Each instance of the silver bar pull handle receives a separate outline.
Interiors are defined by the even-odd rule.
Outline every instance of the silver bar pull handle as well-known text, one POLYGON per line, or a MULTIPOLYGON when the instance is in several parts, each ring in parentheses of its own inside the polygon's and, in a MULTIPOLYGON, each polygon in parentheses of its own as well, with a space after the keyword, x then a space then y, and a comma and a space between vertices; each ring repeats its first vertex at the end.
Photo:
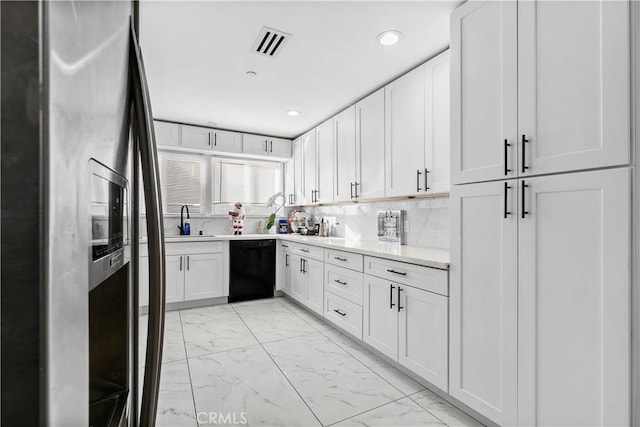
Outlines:
POLYGON ((131 20, 130 54, 129 69, 132 85, 133 114, 139 141, 142 176, 145 198, 149 261, 149 292, 148 331, 139 425, 152 426, 156 424, 156 418, 161 372, 165 314, 164 310, 166 281, 163 214, 162 207, 159 170, 151 106, 142 57, 135 33, 133 20, 131 20))

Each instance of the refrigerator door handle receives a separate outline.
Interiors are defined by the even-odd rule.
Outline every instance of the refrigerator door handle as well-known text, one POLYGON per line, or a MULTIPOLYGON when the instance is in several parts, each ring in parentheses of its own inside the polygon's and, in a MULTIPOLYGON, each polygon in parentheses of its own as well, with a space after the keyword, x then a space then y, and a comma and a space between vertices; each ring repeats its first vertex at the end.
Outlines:
POLYGON ((133 21, 131 21, 130 56, 130 74, 132 85, 132 105, 139 141, 142 177, 144 187, 149 259, 149 291, 148 334, 146 350, 144 380, 143 382, 139 425, 148 426, 155 425, 160 381, 164 328, 165 283, 166 279, 163 216, 161 198, 159 172, 155 137, 153 125, 151 108, 143 61, 135 33, 133 21))

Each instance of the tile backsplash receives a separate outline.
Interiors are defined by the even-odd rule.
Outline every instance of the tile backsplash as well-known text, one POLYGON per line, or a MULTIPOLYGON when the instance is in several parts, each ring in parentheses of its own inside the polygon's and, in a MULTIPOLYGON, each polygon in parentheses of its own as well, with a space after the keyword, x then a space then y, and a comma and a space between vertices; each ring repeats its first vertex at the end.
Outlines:
MULTIPOLYGON (((340 205, 307 207, 303 210, 312 213, 318 222, 322 217, 334 217, 337 223, 333 230, 333 235, 350 239, 377 241, 377 212, 383 210, 406 210, 405 234, 406 244, 416 246, 449 249, 449 198, 440 198, 409 199, 396 201, 369 202, 340 205)), ((204 235, 217 235, 232 234, 231 221, 226 217, 191 217, 191 233, 196 235, 202 230, 204 235)), ((244 226, 244 234, 251 234, 264 232, 263 228, 267 221, 267 217, 252 217, 246 218, 244 226)), ((181 218, 173 216, 165 216, 164 221, 165 236, 179 236, 178 226, 181 218)), ((140 226, 142 236, 146 236, 146 227, 142 220, 140 226)), ((284 208, 280 213, 279 217, 287 217, 289 210, 284 208)))
POLYGON ((404 200, 324 206, 305 208, 305 210, 313 214, 318 221, 323 217, 335 217, 337 224, 335 228, 335 236, 350 239, 356 239, 377 241, 377 212, 384 210, 406 210, 405 232, 406 244, 416 246, 449 249, 449 198, 440 198, 408 199, 404 200))

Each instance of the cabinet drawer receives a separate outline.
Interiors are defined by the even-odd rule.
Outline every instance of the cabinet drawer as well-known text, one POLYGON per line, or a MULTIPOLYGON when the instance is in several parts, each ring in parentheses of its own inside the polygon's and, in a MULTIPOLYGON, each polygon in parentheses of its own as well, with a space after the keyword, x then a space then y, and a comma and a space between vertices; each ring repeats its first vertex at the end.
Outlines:
POLYGON ((291 251, 299 254, 305 257, 312 258, 316 259, 320 261, 324 261, 324 248, 315 246, 308 245, 297 243, 291 243, 291 251))
POLYGON ((325 264, 325 277, 326 281, 324 290, 329 291, 350 301, 358 305, 362 305, 363 275, 362 273, 329 264, 325 264))
POLYGON ((292 247, 292 243, 288 241, 279 241, 279 243, 278 243, 283 251, 286 252, 291 252, 292 247))
POLYGON ((399 283, 413 286, 425 290, 446 296, 448 296, 448 271, 436 269, 422 266, 367 256, 364 261, 364 272, 368 274, 399 283))
POLYGON ((354 253, 341 251, 330 249, 325 249, 325 261, 328 263, 362 272, 363 270, 363 255, 358 254, 354 253))
POLYGON ((330 292, 325 292, 325 312, 324 316, 326 320, 338 326, 344 330, 350 333, 360 340, 362 339, 362 307, 330 292))
POLYGON ((211 241, 207 242, 196 242, 174 243, 165 244, 165 250, 167 255, 190 254, 217 253, 223 252, 223 241, 211 241))

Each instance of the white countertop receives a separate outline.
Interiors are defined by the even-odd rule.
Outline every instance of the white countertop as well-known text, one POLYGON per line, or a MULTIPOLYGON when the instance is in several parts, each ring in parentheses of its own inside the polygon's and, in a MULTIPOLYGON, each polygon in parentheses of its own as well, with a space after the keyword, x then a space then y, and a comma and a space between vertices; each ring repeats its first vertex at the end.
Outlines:
POLYGON ((324 247, 326 248, 342 250, 378 257, 430 267, 449 270, 449 251, 442 249, 403 245, 380 244, 374 241, 356 240, 350 240, 342 238, 328 237, 307 236, 292 234, 280 235, 281 239, 324 247))
MULTIPOLYGON (((449 251, 444 249, 413 246, 380 244, 374 241, 355 240, 333 237, 306 236, 295 234, 252 234, 230 235, 201 236, 197 235, 187 236, 173 236, 164 238, 166 243, 236 240, 279 239, 313 245, 331 249, 341 250, 373 256, 435 268, 449 270, 449 251)), ((141 239, 141 243, 146 243, 146 239, 141 239)))

